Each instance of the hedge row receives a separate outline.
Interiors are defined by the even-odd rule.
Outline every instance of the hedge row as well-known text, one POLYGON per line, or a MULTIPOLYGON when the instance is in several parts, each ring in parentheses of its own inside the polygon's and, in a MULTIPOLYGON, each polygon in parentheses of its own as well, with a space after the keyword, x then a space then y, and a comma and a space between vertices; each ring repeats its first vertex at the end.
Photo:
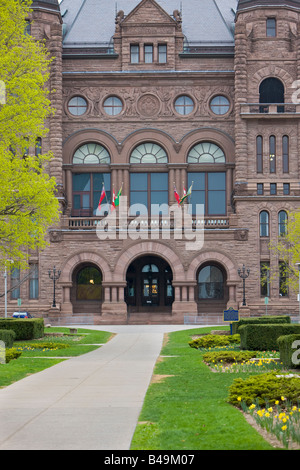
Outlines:
POLYGON ((280 336, 277 341, 279 346, 280 356, 280 360, 286 368, 300 368, 300 334, 292 334, 290 335, 280 336))
POLYGON ((13 318, 5 319, 1 318, 0 321, 0 330, 13 330, 16 335, 15 340, 28 340, 33 339, 40 338, 44 336, 44 322, 43 318, 25 319, 11 319, 13 318))
POLYGON ((249 317, 241 318, 238 322, 234 322, 232 326, 232 332, 233 334, 237 333, 240 326, 250 324, 250 325, 255 324, 274 324, 281 323, 279 324, 286 323, 291 323, 291 321, 290 317, 285 315, 279 316, 272 316, 268 315, 270 316, 253 317, 249 317))
POLYGON ((16 337, 16 333, 12 330, 0 330, 0 341, 3 341, 5 345, 5 348, 11 348, 16 337))
POLYGON ((258 350, 262 351, 267 350, 278 350, 279 346, 277 341, 280 336, 295 334, 300 334, 300 324, 249 324, 240 326, 238 330, 241 340, 241 350, 258 350))

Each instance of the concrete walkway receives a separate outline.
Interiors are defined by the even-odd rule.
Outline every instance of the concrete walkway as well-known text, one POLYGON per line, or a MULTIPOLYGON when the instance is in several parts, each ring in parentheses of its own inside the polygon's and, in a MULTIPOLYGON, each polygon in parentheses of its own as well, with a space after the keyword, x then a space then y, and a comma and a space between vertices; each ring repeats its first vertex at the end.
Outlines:
POLYGON ((113 339, 97 350, 65 361, 38 373, 32 375, 5 388, 0 391, 0 450, 129 450, 132 438, 156 361, 160 353, 164 332, 194 328, 195 326, 176 325, 82 326, 77 327, 109 331, 118 333, 113 339))

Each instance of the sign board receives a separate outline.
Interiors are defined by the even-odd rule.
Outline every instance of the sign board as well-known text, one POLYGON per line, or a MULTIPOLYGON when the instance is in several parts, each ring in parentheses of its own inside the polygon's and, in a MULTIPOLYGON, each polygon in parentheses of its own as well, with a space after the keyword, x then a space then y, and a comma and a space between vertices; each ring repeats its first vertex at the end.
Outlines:
POLYGON ((18 307, 20 307, 22 303, 21 299, 19 297, 17 301, 18 303, 18 307))
POLYGON ((224 316, 224 322, 238 322, 239 320, 239 311, 234 309, 231 307, 227 310, 226 310, 223 312, 224 316))
POLYGON ((269 301, 269 298, 267 297, 265 297, 265 305, 268 305, 269 301))

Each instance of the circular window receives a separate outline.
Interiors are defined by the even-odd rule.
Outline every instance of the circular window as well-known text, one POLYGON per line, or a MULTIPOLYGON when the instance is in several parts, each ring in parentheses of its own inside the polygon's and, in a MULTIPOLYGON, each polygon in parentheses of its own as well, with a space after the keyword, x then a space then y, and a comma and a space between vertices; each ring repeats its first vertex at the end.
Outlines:
POLYGON ((87 101, 83 98, 79 96, 74 96, 76 97, 71 98, 69 102, 68 103, 68 109, 71 114, 75 116, 80 116, 84 114, 87 110, 87 101))
POLYGON ((183 96, 185 95, 178 97, 175 102, 175 109, 178 114, 183 115, 187 115, 192 113, 194 109, 194 103, 192 99, 188 96, 183 96))
POLYGON ((121 100, 117 97, 116 96, 112 96, 104 100, 104 105, 103 105, 105 113, 111 116, 113 116, 117 115, 121 113, 123 109, 123 105, 121 100))
POLYGON ((190 151, 187 159, 188 163, 225 163, 225 156, 223 150, 215 144, 208 142, 201 142, 193 147, 190 151))
POLYGON ((154 143, 148 142, 150 143, 145 143, 140 145, 134 149, 131 155, 130 159, 130 163, 140 163, 144 164, 161 163, 168 163, 168 158, 166 153, 164 149, 158 145, 154 143))
POLYGON ((210 103, 210 107, 213 113, 217 115, 223 115, 227 113, 229 111, 230 107, 230 103, 228 99, 224 96, 219 95, 221 96, 216 96, 212 99, 210 103))
POLYGON ((73 159, 73 164, 110 164, 110 156, 108 152, 104 147, 99 144, 93 143, 88 143, 78 148, 74 154, 73 159))

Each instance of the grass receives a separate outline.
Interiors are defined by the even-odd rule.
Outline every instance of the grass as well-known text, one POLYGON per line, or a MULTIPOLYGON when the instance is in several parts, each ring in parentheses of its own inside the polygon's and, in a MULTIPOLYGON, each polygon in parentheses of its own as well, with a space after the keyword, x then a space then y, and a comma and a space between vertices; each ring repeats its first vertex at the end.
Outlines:
MULTIPOLYGON (((169 334, 169 340, 162 350, 161 356, 176 356, 162 358, 157 363, 153 375, 168 376, 158 383, 152 382, 149 386, 136 430, 131 445, 131 450, 270 450, 274 448, 248 423, 241 412, 227 402, 228 390, 235 377, 246 377, 245 373, 220 374, 212 372, 202 359, 202 353, 188 346, 191 334, 195 334, 197 330, 186 330, 169 334)), ((202 328, 199 333, 209 332, 211 328, 202 328)))
POLYGON ((66 334, 64 336, 44 337, 39 340, 25 341, 15 341, 13 347, 17 349, 22 350, 22 354, 19 359, 10 361, 8 364, 0 364, 0 387, 5 387, 31 374, 41 371, 62 361, 67 357, 78 356, 97 349, 99 345, 107 342, 111 336, 112 333, 100 331, 84 329, 78 329, 78 334, 69 335, 70 328, 50 327, 52 328, 45 328, 45 333, 61 332, 66 334), (45 341, 53 343, 60 343, 67 344, 69 347, 62 349, 49 349, 41 348, 27 349, 33 344, 37 344, 39 341, 44 343, 45 341))

